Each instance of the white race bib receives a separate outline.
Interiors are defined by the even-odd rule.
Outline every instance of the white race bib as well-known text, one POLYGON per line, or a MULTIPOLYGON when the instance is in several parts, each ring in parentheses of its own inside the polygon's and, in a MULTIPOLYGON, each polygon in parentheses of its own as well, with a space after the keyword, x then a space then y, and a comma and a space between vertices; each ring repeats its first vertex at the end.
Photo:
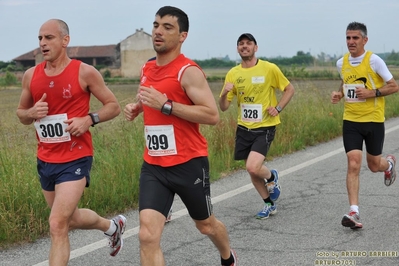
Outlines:
POLYGON ((68 120, 66 112, 65 114, 49 115, 41 119, 36 120, 34 123, 40 142, 47 143, 53 143, 66 142, 71 140, 70 132, 65 132, 65 128, 66 129, 68 125, 62 121, 68 120))
POLYGON ((261 122, 263 117, 262 112, 262 104, 241 104, 241 120, 245 122, 261 122))
POLYGON ((146 140, 146 144, 148 151, 149 156, 164 156, 173 155, 177 154, 176 144, 175 140, 174 129, 173 125, 148 126, 146 125, 144 129, 144 133, 146 140))
POLYGON ((348 102, 352 103, 357 102, 364 102, 367 100, 363 99, 359 99, 355 93, 356 87, 360 87, 364 88, 364 85, 362 84, 345 84, 343 85, 345 101, 348 102))

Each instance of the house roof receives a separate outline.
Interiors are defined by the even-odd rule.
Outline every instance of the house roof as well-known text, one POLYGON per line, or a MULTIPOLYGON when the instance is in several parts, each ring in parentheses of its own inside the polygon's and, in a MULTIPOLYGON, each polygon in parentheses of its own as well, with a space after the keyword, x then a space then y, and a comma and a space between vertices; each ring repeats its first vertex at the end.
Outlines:
POLYGON ((78 58, 91 57, 111 57, 115 56, 116 52, 115 50, 116 46, 117 45, 106 45, 102 46, 82 46, 68 47, 67 49, 67 53, 70 57, 75 58, 80 57, 78 58))
MULTIPOLYGON (((116 46, 118 45, 104 45, 102 46, 79 46, 67 47, 67 53, 69 57, 74 58, 82 58, 103 57, 111 57, 115 56, 116 52, 116 46)), ((35 56, 40 53, 40 48, 37 48, 33 50, 20 56, 13 59, 14 61, 31 60, 35 60, 35 56)))
POLYGON ((29 52, 19 56, 13 59, 13 61, 32 60, 35 60, 35 55, 39 53, 40 53, 40 49, 38 48, 35 49, 29 52))

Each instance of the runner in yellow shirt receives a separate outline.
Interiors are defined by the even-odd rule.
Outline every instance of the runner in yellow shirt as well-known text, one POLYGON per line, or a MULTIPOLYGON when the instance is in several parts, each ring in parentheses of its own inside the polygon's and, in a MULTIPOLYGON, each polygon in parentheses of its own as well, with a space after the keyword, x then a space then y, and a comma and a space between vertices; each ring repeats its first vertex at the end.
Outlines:
POLYGON ((332 92, 331 99, 331 103, 336 104, 344 97, 343 136, 344 147, 347 155, 348 165, 346 184, 347 188, 350 207, 349 214, 344 215, 341 222, 341 225, 355 229, 364 227, 360 221, 359 210, 359 177, 362 158, 362 151, 364 141, 367 153, 367 162, 369 169, 373 172, 384 172, 384 182, 386 186, 390 186, 394 182, 396 177, 395 166, 396 160, 393 155, 389 155, 385 158, 382 157, 382 151, 385 135, 384 118, 385 101, 384 97, 397 92, 399 88, 395 80, 382 59, 371 52, 365 50, 365 46, 368 40, 366 26, 358 22, 352 22, 347 26, 346 33, 346 41, 349 52, 337 61, 337 67, 342 79, 340 90, 332 92))
POLYGON ((277 209, 275 202, 279 197, 281 189, 278 183, 278 172, 275 170, 269 170, 264 163, 265 158, 275 135, 276 127, 280 122, 279 114, 289 102, 294 94, 294 87, 275 64, 258 59, 255 55, 258 48, 256 40, 252 34, 248 33, 244 33, 238 38, 237 45, 237 50, 242 60, 241 64, 234 67, 227 73, 224 86, 221 92, 219 100, 219 105, 222 111, 226 111, 234 97, 237 97, 238 112, 234 160, 244 160, 246 164, 246 168, 251 178, 252 183, 264 201, 264 206, 261 211, 257 213, 256 218, 260 219, 264 219, 276 213, 277 209), (283 95, 279 101, 277 100, 276 93, 277 88, 282 91, 283 95))

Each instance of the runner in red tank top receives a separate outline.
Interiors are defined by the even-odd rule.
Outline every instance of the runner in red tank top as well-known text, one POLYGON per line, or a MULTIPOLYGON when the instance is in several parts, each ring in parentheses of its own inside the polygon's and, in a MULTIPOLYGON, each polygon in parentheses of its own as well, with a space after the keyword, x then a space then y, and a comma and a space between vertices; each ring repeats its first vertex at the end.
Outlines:
POLYGON ((132 121, 143 111, 144 120, 146 147, 144 154, 144 161, 140 177, 140 196, 139 200, 140 216, 140 253, 141 265, 166 265, 160 245, 161 236, 166 219, 173 202, 174 195, 178 194, 186 206, 190 215, 200 232, 208 236, 217 248, 221 257, 221 265, 237 266, 235 253, 230 247, 227 231, 223 223, 216 219, 213 213, 210 194, 209 170, 207 146, 206 139, 199 133, 199 124, 215 125, 219 120, 219 115, 216 103, 202 70, 192 61, 181 55, 181 46, 187 37, 188 31, 188 17, 183 11, 175 7, 165 6, 158 10, 156 14, 152 32, 153 45, 157 55, 155 60, 148 61, 142 68, 141 81, 137 98, 138 102, 126 105, 124 112, 127 120, 132 121))
POLYGON ((126 219, 121 214, 111 220, 105 219, 90 209, 78 209, 78 203, 83 193, 85 187, 89 185, 93 151, 92 140, 89 129, 94 124, 112 119, 120 113, 120 108, 116 98, 106 86, 101 75, 94 67, 68 57, 66 51, 70 39, 68 25, 61 20, 53 19, 42 24, 39 33, 39 45, 45 61, 38 65, 27 70, 24 74, 22 82, 22 91, 17 111, 17 115, 22 124, 29 125, 34 123, 38 140, 37 167, 44 196, 51 210, 49 220, 50 226, 51 246, 49 260, 49 265, 63 266, 68 264, 70 253, 68 234, 69 229, 97 229, 102 231, 110 238, 110 255, 114 256, 120 251, 122 244, 122 235, 125 227, 126 219), (90 94, 94 95, 103 105, 100 109, 93 113, 89 113, 89 106, 90 94))

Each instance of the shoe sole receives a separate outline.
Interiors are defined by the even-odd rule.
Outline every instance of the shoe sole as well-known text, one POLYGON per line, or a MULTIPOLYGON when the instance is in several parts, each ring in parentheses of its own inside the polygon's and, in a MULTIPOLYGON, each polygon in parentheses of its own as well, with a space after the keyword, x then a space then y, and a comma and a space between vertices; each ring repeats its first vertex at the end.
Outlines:
POLYGON ((111 253, 109 254, 114 257, 115 256, 119 253, 123 246, 123 240, 121 237, 121 245, 115 250, 111 253))
POLYGON ((273 210, 275 211, 270 212, 268 216, 266 217, 261 217, 256 215, 255 217, 257 217, 255 218, 261 220, 269 218, 271 216, 276 214, 277 212, 277 210, 273 210))
POLYGON ((125 230, 126 225, 126 221, 127 221, 126 217, 122 215, 117 215, 119 216, 121 220, 119 222, 118 226, 121 226, 120 222, 123 221, 123 224, 121 230, 121 238, 120 236, 121 243, 119 247, 111 253, 109 254, 114 257, 115 256, 119 253, 123 246, 123 238, 122 236, 125 230))
POLYGON ((351 219, 346 216, 344 216, 341 222, 342 226, 347 227, 348 227, 355 230, 356 229, 360 229, 362 228, 362 224, 361 223, 357 223, 351 219))
POLYGON ((234 249, 231 249, 231 252, 233 256, 234 260, 234 264, 231 265, 235 266, 238 266, 238 261, 236 253, 234 249))
POLYGON ((389 155, 388 154, 387 159, 390 158, 393 162, 393 166, 391 170, 393 174, 392 173, 392 178, 387 179, 384 174, 384 184, 387 186, 389 186, 393 184, 396 179, 395 164, 396 166, 396 159, 393 155, 389 155))

